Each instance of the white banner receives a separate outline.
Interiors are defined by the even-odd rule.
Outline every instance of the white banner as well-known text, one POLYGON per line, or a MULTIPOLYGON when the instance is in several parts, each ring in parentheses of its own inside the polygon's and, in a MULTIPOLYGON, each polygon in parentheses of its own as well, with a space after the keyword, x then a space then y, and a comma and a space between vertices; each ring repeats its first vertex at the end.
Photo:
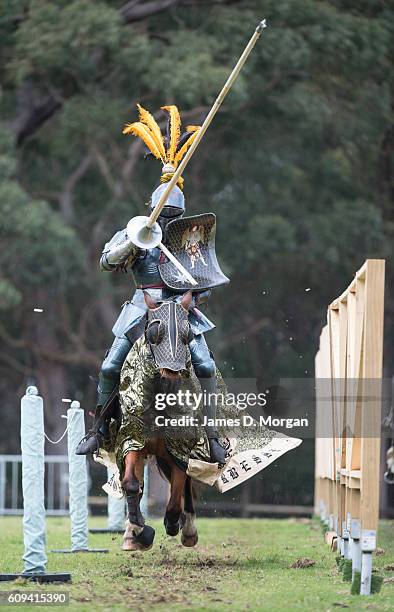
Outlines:
POLYGON ((234 454, 226 465, 217 479, 215 485, 219 491, 223 493, 244 482, 265 468, 285 453, 297 447, 302 443, 301 439, 286 437, 276 437, 262 448, 250 449, 234 454))

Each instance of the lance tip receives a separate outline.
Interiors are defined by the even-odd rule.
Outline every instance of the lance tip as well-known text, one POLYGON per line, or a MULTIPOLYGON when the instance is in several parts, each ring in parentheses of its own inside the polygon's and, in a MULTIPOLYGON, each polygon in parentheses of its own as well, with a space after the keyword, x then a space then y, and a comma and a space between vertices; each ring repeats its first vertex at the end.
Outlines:
POLYGON ((256 32, 261 33, 263 29, 267 27, 266 20, 267 19, 263 19, 259 24, 256 29, 256 32))

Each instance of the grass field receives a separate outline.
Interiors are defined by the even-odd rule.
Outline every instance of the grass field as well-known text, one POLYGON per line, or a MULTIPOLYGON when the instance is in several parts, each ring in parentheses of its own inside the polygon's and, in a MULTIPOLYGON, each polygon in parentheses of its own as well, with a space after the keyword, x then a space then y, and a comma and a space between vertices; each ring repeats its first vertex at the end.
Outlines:
MULTIPOLYGON (((0 590, 64 590, 70 593, 70 609, 81 612, 95 609, 106 610, 218 610, 323 611, 344 608, 355 610, 371 609, 379 611, 394 609, 394 522, 382 522, 378 546, 385 552, 374 557, 374 566, 385 579, 381 592, 370 597, 350 596, 350 583, 344 583, 336 568, 335 556, 324 543, 319 523, 305 519, 276 520, 272 519, 243 520, 239 519, 199 519, 198 526, 200 539, 196 549, 187 549, 181 546, 179 539, 166 537, 160 521, 151 521, 157 531, 154 547, 148 552, 131 554, 120 551, 121 536, 101 535, 90 535, 90 546, 110 548, 110 554, 92 554, 62 555, 49 553, 48 571, 68 571, 72 573, 72 584, 53 587, 24 584, 0 583, 0 590), (290 566, 300 558, 308 558, 316 563, 311 567, 294 569, 290 566)), ((22 531, 20 518, 1 518, 0 523, 2 572, 17 572, 22 570, 22 531)), ((52 518, 47 520, 48 548, 69 546, 69 519, 52 518)), ((90 526, 103 526, 103 519, 91 519, 90 526)), ((20 606, 15 609, 36 610, 38 606, 20 606)))

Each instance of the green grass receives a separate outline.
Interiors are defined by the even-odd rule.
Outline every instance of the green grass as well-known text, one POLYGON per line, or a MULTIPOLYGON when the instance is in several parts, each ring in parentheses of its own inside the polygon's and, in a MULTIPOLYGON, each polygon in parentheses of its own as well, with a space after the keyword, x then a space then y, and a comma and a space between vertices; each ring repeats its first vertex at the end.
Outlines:
MULTIPOLYGON (((48 571, 68 571, 72 573, 72 584, 60 586, 0 583, 0 589, 66 590, 70 593, 70 609, 89 612, 94 609, 155 611, 174 610, 220 610, 319 611, 334 610, 342 607, 354 610, 394 610, 394 522, 383 522, 380 529, 379 546, 385 553, 374 557, 374 566, 385 579, 381 592, 370 597, 350 596, 350 583, 343 582, 335 561, 335 556, 324 543, 321 528, 316 522, 303 519, 281 520, 199 519, 197 523, 199 531, 199 543, 195 549, 187 549, 181 546, 179 539, 166 537, 160 521, 151 521, 157 530, 154 547, 148 552, 131 554, 120 551, 121 536, 101 535, 90 535, 90 546, 110 548, 110 554, 93 554, 61 555, 49 553, 48 571), (312 559, 316 565, 302 569, 291 569, 291 565, 301 557, 312 559)), ((22 527, 20 518, 1 518, 0 523, 2 572, 17 572, 22 570, 22 527)), ((47 521, 48 549, 69 546, 69 519, 53 518, 47 521)), ((104 525, 103 519, 90 519, 90 526, 104 525)), ((15 608, 23 610, 44 609, 40 607, 23 606, 15 608)))

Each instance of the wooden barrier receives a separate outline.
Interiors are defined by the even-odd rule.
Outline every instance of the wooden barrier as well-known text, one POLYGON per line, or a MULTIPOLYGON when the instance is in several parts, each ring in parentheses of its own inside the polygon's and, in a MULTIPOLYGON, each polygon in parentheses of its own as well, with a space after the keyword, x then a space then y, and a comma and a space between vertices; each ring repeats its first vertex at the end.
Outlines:
POLYGON ((328 307, 327 322, 320 335, 320 344, 315 361, 316 391, 315 505, 315 511, 325 523, 331 535, 327 540, 332 541, 336 536, 338 552, 351 564, 353 581, 360 580, 360 594, 371 593, 372 553, 376 548, 379 507, 379 486, 381 407, 381 389, 383 346, 384 286, 385 261, 372 259, 366 261, 344 293, 328 307))

